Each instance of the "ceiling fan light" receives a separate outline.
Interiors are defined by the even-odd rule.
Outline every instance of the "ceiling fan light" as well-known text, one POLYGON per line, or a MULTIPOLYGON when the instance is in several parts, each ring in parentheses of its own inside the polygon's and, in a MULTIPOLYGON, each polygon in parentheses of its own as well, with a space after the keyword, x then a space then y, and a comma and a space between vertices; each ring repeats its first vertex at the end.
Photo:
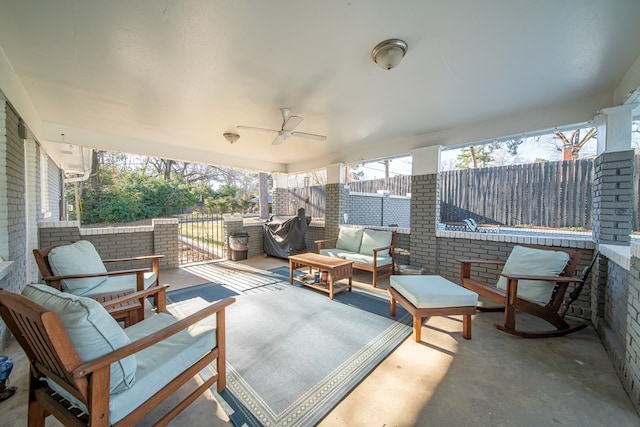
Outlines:
POLYGON ((374 62, 383 69, 389 70, 398 65, 406 53, 408 46, 406 42, 398 39, 390 39, 382 42, 375 46, 371 55, 374 62))

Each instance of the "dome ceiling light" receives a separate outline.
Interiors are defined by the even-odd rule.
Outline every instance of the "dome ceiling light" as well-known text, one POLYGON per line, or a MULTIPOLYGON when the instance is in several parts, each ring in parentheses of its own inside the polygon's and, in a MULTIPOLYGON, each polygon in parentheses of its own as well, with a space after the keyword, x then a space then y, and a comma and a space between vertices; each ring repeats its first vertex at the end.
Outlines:
POLYGON ((396 39, 389 39, 380 43, 373 48, 371 55, 374 62, 383 69, 389 70, 397 66, 405 55, 408 48, 407 43, 402 40, 396 39))
POLYGON ((234 144, 240 137, 240 135, 236 133, 232 133, 226 132, 228 133, 223 133, 224 138, 231 144, 234 144))

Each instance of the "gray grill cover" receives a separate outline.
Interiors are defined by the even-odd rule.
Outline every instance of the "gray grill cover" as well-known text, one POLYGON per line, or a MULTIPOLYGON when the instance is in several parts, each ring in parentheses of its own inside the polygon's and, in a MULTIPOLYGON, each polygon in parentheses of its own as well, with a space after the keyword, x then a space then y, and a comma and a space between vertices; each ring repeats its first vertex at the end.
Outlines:
POLYGON ((267 255, 286 259, 290 255, 307 251, 305 240, 306 231, 311 221, 311 217, 305 217, 305 210, 300 208, 297 216, 273 216, 264 224, 263 231, 263 244, 264 250, 267 255))

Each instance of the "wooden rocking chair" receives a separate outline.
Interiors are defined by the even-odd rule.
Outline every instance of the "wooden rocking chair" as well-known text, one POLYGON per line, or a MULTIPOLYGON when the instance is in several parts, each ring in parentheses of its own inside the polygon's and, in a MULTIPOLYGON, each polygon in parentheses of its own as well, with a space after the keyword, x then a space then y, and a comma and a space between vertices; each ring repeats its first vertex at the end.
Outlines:
POLYGON ((66 426, 129 426, 134 425, 169 396, 196 375, 210 363, 216 361, 217 373, 207 380, 163 416, 155 425, 165 425, 216 382, 218 391, 225 389, 225 308, 235 301, 232 297, 219 301, 181 320, 177 320, 167 313, 159 313, 123 330, 97 301, 58 291, 46 285, 28 285, 22 295, 0 290, 0 315, 24 351, 30 363, 28 427, 44 427, 47 415, 53 415, 66 426), (208 325, 192 325, 214 314, 216 314, 215 327, 208 325))
POLYGON ((568 306, 563 299, 570 283, 575 283, 577 292, 572 292, 569 304, 576 299, 585 282, 594 263, 595 259, 584 270, 581 277, 572 277, 580 259, 580 254, 572 250, 535 245, 521 245, 515 247, 507 262, 488 260, 457 259, 461 264, 461 284, 466 288, 476 292, 494 302, 501 304, 501 307, 477 307, 481 311, 504 311, 504 324, 494 324, 495 328, 508 333, 528 338, 541 338, 562 336, 585 328, 587 324, 582 323, 571 326, 563 319, 568 306), (501 275, 506 280, 506 285, 503 290, 495 285, 483 283, 471 277, 471 267, 473 265, 506 265, 501 275), (553 325, 556 329, 544 331, 533 331, 516 329, 516 314, 518 310, 540 318, 553 325), (534 301, 529 298, 523 298, 522 293, 526 286, 532 284, 545 287, 544 282, 549 284, 550 295, 542 300, 534 301), (519 275, 513 271, 509 272, 506 264, 521 253, 527 257, 523 260, 527 265, 528 272, 519 275), (547 269, 547 274, 541 275, 530 274, 531 270, 536 270, 537 262, 536 257, 545 257, 543 269, 553 262, 557 263, 556 274, 551 274, 547 269))

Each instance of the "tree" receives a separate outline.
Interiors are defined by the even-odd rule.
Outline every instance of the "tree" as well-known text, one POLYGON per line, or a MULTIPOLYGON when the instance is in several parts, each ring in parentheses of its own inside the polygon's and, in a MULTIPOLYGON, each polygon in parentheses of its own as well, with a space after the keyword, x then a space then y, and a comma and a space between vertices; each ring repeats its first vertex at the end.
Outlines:
POLYGON ((347 165, 345 168, 345 182, 358 181, 359 181, 363 178, 365 174, 364 171, 360 171, 360 166, 359 164, 356 164, 352 165, 347 165))
POLYGON ((568 135, 563 132, 554 132, 554 141, 559 141, 560 145, 556 145, 556 149, 562 152, 562 161, 571 160, 578 160, 580 151, 588 141, 597 136, 597 128, 594 127, 589 129, 576 129, 572 131, 568 135), (586 131, 583 136, 582 131, 586 131))
POLYGON ((456 168, 461 169, 465 169, 482 167, 486 167, 494 160, 492 154, 496 149, 500 148, 500 143, 496 141, 488 144, 467 147, 469 148, 462 149, 458 155, 458 160, 456 164, 456 168))

